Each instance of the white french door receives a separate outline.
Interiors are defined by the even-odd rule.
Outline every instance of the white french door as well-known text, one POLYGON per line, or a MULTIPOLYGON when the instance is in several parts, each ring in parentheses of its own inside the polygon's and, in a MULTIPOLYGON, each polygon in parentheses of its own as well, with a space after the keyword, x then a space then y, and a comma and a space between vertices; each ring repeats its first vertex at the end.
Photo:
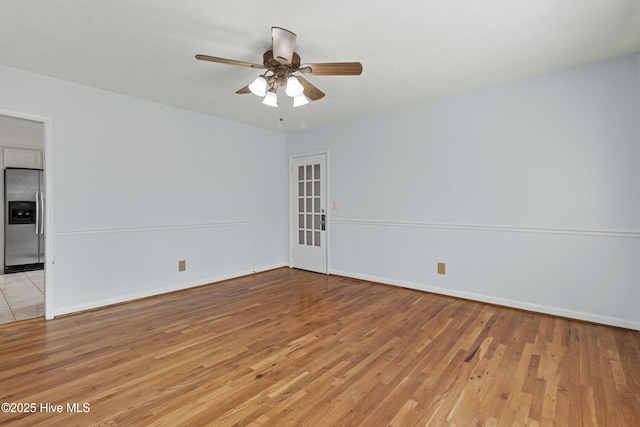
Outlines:
POLYGON ((292 210, 290 218, 291 246, 291 253, 290 266, 297 268, 327 274, 327 215, 327 176, 326 169, 327 157, 326 153, 308 155, 302 155, 291 158, 291 173, 290 177, 291 187, 291 204, 292 210))

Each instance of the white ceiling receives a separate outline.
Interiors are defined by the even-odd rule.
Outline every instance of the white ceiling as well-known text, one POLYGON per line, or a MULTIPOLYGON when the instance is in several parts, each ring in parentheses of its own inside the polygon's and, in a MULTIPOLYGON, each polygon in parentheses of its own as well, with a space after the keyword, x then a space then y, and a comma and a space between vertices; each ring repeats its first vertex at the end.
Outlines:
POLYGON ((345 0, 273 0, 269 2, 242 0, 0 0, 0 63, 17 68, 252 125, 283 131, 292 131, 348 119, 403 105, 640 51, 640 0, 417 0, 413 1, 345 0), (304 62, 360 61, 364 68, 362 76, 308 76, 309 80, 327 94, 325 98, 294 110, 289 99, 282 94, 279 109, 264 106, 256 96, 234 94, 260 74, 260 70, 194 60, 199 53, 261 64, 263 52, 270 48, 272 26, 284 27, 298 34, 297 51, 304 62))

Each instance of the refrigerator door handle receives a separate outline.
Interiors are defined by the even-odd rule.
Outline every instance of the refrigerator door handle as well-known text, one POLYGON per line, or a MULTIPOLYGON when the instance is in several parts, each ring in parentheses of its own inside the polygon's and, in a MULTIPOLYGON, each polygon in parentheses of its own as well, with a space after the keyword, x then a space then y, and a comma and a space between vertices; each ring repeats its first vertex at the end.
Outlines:
POLYGON ((44 195, 42 191, 39 192, 40 198, 40 234, 44 234, 44 221, 45 217, 44 210, 44 195))
POLYGON ((36 192, 35 197, 35 205, 36 203, 35 212, 36 217, 35 221, 36 229, 36 234, 39 234, 40 226, 40 204, 39 193, 41 192, 36 192))

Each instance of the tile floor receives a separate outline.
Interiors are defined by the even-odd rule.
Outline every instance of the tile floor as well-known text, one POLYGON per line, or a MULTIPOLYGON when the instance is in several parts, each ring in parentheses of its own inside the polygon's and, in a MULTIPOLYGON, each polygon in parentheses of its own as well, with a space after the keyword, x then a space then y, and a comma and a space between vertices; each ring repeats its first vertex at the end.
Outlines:
POLYGON ((44 316, 44 270, 33 271, 0 275, 0 324, 6 323, 44 316))

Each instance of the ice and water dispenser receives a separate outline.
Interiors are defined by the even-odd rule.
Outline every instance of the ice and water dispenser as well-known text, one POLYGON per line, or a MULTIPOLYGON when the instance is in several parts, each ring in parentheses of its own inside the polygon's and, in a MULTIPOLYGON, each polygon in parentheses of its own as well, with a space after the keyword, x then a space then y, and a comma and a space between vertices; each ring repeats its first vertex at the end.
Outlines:
POLYGON ((8 223, 11 224, 35 224, 36 218, 35 212, 36 208, 35 202, 25 201, 10 201, 8 205, 9 214, 8 223))

